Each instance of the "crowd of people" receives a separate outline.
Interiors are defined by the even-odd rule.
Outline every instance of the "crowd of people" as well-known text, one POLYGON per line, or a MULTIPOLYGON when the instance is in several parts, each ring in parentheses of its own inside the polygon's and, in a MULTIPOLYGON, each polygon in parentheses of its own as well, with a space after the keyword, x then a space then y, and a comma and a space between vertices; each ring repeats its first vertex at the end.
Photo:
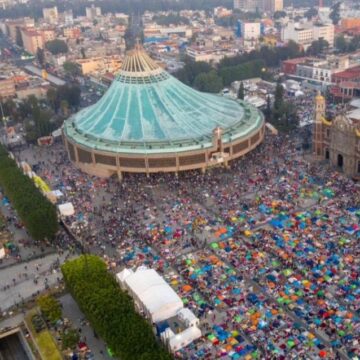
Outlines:
MULTIPOLYGON (((282 136, 268 135, 262 145, 244 158, 232 163, 228 169, 220 168, 209 169, 206 173, 160 174, 148 177, 141 175, 127 175, 121 183, 114 178, 104 180, 88 176, 70 164, 61 143, 49 148, 27 148, 20 154, 52 188, 62 191, 61 202, 72 202, 76 214, 63 220, 79 239, 83 250, 102 255, 114 272, 126 267, 135 268, 143 264, 159 271, 184 301, 200 318, 203 337, 199 340, 178 352, 176 356, 183 359, 247 359, 256 358, 269 359, 342 358, 354 359, 360 356, 360 326, 359 309, 360 299, 359 264, 360 210, 359 189, 357 184, 328 168, 306 160, 297 146, 299 133, 282 136)), ((62 231, 57 240, 59 251, 74 249, 74 243, 69 235, 62 231)))

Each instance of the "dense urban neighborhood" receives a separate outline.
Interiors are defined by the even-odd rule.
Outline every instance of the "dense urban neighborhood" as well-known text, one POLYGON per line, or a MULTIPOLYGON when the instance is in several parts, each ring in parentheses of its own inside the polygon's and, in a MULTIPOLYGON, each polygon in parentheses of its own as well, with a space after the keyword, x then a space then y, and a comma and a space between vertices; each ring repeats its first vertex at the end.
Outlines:
POLYGON ((359 360, 360 354, 360 2, 351 0, 0 0, 0 360, 94 360, 299 359, 359 360))

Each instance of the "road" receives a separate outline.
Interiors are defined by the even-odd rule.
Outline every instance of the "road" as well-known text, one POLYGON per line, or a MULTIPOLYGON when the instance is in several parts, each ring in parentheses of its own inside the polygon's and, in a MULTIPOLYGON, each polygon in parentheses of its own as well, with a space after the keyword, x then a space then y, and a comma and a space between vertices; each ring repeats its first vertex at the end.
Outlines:
POLYGON ((29 358, 24 350, 22 346, 19 338, 17 334, 13 334, 4 338, 0 339, 0 360, 29 360, 29 358))

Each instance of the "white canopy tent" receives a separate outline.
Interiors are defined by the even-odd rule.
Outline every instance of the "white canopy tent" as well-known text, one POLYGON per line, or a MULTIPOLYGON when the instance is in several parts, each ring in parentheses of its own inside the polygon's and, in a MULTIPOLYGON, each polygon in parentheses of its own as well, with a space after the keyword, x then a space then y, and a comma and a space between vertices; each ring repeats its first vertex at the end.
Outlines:
POLYGON ((61 216, 70 216, 74 214, 75 212, 74 208, 72 203, 68 202, 69 203, 66 203, 58 205, 58 208, 61 216))
POLYGON ((169 349, 173 352, 177 351, 182 348, 185 347, 192 342, 202 336, 201 331, 199 328, 195 327, 190 327, 184 331, 169 338, 168 341, 168 345, 169 349))
POLYGON ((142 310, 146 313, 153 323, 159 322, 175 316, 179 310, 183 308, 183 303, 181 299, 160 275, 153 269, 140 268, 137 271, 131 274, 122 272, 118 274, 117 278, 120 282, 121 285, 126 287, 142 310))

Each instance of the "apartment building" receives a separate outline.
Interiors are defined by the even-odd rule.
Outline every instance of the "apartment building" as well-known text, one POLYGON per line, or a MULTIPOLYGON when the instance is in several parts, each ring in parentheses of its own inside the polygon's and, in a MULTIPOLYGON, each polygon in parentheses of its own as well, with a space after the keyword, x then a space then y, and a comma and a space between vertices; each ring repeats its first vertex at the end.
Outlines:
POLYGON ((37 51, 38 48, 44 49, 44 41, 42 33, 37 31, 33 29, 29 29, 25 28, 26 29, 21 29, 23 44, 24 49, 28 52, 35 55, 37 51))
POLYGON ((51 24, 56 24, 58 21, 59 16, 57 7, 55 6, 51 8, 44 8, 43 11, 43 17, 45 21, 51 24))
POLYGON ((15 96, 16 92, 15 85, 15 83, 12 77, 6 78, 8 77, 0 77, 0 98, 7 98, 15 96))
POLYGON ((285 42, 291 40, 295 41, 300 45, 306 50, 312 43, 313 41, 321 39, 326 40, 332 48, 334 44, 334 25, 330 24, 315 24, 310 22, 306 23, 301 23, 289 22, 286 26, 282 28, 281 35, 281 40, 285 42))

